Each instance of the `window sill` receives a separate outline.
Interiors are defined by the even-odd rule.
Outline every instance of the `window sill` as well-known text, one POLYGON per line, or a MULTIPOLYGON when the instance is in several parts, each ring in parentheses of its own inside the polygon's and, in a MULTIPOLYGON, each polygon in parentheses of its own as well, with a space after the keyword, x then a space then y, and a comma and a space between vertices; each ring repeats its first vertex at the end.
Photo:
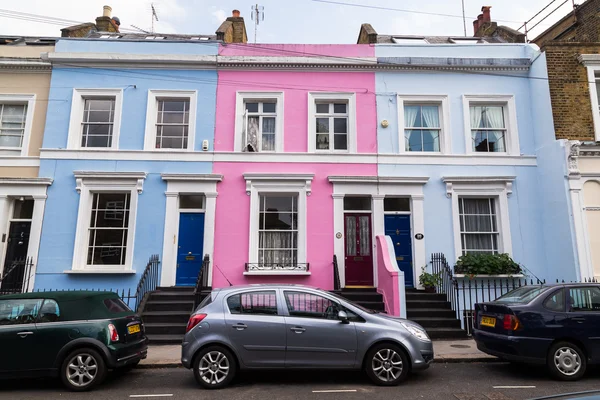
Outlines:
POLYGON ((247 271, 242 274, 248 276, 310 276, 312 272, 306 271, 247 271))
POLYGON ((62 272, 65 274, 122 274, 120 275, 127 274, 132 274, 130 275, 137 274, 135 270, 112 269, 82 269, 78 270, 66 270, 62 272))

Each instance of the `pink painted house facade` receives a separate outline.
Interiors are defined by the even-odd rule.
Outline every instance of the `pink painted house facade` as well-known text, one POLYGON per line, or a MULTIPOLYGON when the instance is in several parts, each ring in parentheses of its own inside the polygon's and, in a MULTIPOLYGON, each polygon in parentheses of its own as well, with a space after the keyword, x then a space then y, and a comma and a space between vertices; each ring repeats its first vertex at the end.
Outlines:
POLYGON ((214 288, 230 285, 277 282, 305 284, 330 290, 334 288, 333 259, 337 255, 340 277, 346 286, 374 286, 376 277, 376 240, 371 213, 371 196, 361 183, 377 176, 377 119, 374 70, 343 67, 346 60, 370 63, 376 62, 374 48, 366 45, 235 45, 220 47, 220 56, 232 62, 229 71, 227 61, 219 71, 218 80, 214 150, 219 156, 213 163, 213 173, 223 177, 217 185, 218 198, 216 202, 213 259, 211 263, 211 283, 214 288), (242 71, 239 62, 248 65, 242 71))

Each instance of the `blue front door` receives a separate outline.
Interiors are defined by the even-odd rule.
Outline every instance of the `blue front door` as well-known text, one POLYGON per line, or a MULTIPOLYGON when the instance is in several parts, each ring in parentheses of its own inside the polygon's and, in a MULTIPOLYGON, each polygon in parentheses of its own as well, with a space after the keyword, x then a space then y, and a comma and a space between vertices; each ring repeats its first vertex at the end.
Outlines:
POLYGON ((412 246, 411 223, 411 215, 385 215, 385 234, 391 237, 394 247, 397 263, 399 267, 405 274, 405 286, 410 287, 414 287, 413 259, 412 246))
POLYGON ((198 274, 202 266, 203 252, 204 222, 205 217, 203 213, 180 213, 177 261, 176 286, 195 286, 198 274))

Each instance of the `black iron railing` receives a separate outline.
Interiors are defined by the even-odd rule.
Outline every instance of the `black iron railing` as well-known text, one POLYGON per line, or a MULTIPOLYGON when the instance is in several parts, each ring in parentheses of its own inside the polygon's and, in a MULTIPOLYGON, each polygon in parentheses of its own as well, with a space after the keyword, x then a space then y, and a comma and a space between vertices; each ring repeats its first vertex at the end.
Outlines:
POLYGON ((203 259, 202 266, 198 274, 196 283, 194 291, 194 308, 196 308, 202 300, 206 293, 210 288, 208 282, 210 262, 210 258, 208 254, 206 254, 203 259))
POLYGON ((159 256, 156 254, 151 256, 140 279, 135 292, 135 308, 137 312, 139 312, 146 300, 148 294, 156 289, 159 283, 159 256))
POLYGON ((6 265, 3 272, 0 276, 0 295, 5 294, 13 294, 27 292, 29 289, 30 280, 33 272, 33 263, 31 258, 24 258, 22 259, 18 259, 11 262, 6 265))
POLYGON ((334 290, 336 291, 341 290, 341 283, 338 265, 337 257, 334 253, 333 258, 333 276, 334 290))
POLYGON ((433 253, 431 259, 432 269, 432 273, 440 278, 436 287, 436 293, 445 294, 448 302, 451 304, 452 310, 456 312, 457 319, 459 316, 459 310, 458 285, 456 280, 453 275, 452 269, 448 263, 443 253, 433 253))
POLYGON ((245 266, 246 272, 257 271, 287 271, 304 272, 308 272, 310 267, 309 263, 246 263, 245 266))

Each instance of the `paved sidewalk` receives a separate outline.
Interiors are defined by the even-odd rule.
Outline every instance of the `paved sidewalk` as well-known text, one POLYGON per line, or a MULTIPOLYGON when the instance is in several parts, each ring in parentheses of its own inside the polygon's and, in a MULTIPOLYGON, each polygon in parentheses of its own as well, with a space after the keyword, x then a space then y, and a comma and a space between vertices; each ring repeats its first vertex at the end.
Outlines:
MULTIPOLYGON (((483 353, 478 350, 473 340, 459 340, 455 341, 434 341, 435 362, 481 362, 494 361, 498 360, 497 358, 483 353)), ((177 345, 167 345, 165 346, 150 346, 148 352, 148 357, 140 363, 140 367, 147 368, 168 368, 181 367, 180 359, 181 355, 181 346, 177 345)))

